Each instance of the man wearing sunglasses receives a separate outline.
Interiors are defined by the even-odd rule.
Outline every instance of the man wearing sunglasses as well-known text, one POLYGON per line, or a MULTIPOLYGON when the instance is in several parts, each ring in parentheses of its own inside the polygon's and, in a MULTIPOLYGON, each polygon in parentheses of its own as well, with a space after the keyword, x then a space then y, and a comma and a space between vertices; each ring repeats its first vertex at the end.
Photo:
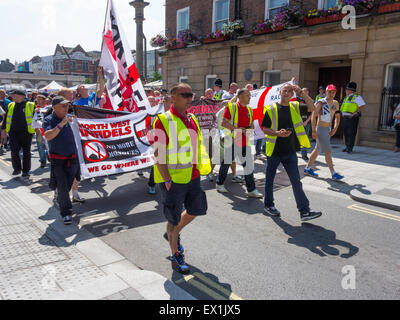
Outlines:
POLYGON ((198 122, 195 116, 187 113, 191 106, 193 95, 191 87, 187 84, 179 83, 171 89, 172 105, 169 111, 158 116, 153 126, 154 130, 154 144, 156 163, 154 167, 154 179, 161 187, 163 202, 163 211, 167 221, 167 232, 163 237, 169 242, 172 254, 170 258, 178 272, 185 274, 191 271, 184 260, 184 249, 180 242, 180 231, 198 216, 206 215, 208 209, 206 195, 200 185, 200 175, 207 176, 211 171, 211 165, 210 160, 202 141, 202 136, 198 122))

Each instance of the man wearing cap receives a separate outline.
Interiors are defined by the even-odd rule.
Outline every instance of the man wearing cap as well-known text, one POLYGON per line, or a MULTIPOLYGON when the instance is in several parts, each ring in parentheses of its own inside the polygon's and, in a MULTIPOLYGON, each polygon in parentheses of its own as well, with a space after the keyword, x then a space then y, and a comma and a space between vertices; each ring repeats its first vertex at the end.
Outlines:
POLYGON ((342 180, 344 177, 334 171, 332 156, 332 151, 330 143, 330 138, 335 135, 340 123, 339 102, 334 100, 337 90, 335 85, 329 85, 326 89, 326 97, 318 101, 315 111, 312 116, 311 122, 312 124, 312 132, 313 138, 317 140, 316 146, 310 157, 307 167, 304 169, 304 173, 311 176, 318 177, 318 174, 311 168, 320 153, 325 154, 326 163, 330 169, 333 180, 342 180), (332 121, 334 121, 334 127, 332 130, 332 121))
POLYGON ((73 133, 70 124, 73 118, 68 113, 70 102, 63 97, 57 95, 52 101, 54 111, 51 115, 45 118, 43 125, 43 129, 45 133, 45 137, 49 144, 49 155, 54 176, 56 180, 57 190, 57 199, 60 209, 60 213, 64 220, 64 224, 68 225, 72 224, 72 204, 69 195, 73 182, 78 170, 77 153, 73 133))
POLYGON ((319 88, 319 93, 316 97, 315 100, 315 104, 317 104, 319 100, 325 98, 326 96, 325 90, 324 86, 321 85, 319 88))
POLYGON ((344 100, 340 110, 343 116, 343 122, 345 143, 346 147, 342 152, 352 153, 357 133, 359 120, 361 116, 361 112, 366 108, 366 104, 364 100, 361 96, 356 93, 357 89, 357 84, 354 82, 350 82, 346 88, 346 96, 344 100))
POLYGON ((1 139, 3 144, 5 142, 8 134, 10 139, 11 154, 12 160, 12 165, 14 170, 13 175, 17 176, 22 173, 22 178, 29 178, 29 173, 31 169, 31 145, 33 136, 36 130, 31 127, 35 108, 35 104, 27 101, 25 92, 21 90, 14 90, 11 95, 13 102, 9 104, 7 113, 3 122, 1 139), (23 154, 22 166, 19 153, 22 148, 23 154))
POLYGON ((216 101, 220 101, 225 93, 224 89, 223 91, 222 88, 223 84, 221 79, 216 79, 214 87, 214 98, 216 101))

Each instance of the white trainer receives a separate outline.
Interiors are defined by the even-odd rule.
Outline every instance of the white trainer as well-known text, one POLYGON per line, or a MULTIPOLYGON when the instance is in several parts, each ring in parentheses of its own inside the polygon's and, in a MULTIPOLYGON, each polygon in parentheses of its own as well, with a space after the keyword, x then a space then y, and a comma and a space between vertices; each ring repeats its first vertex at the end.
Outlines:
POLYGON ((229 193, 229 192, 225 187, 224 185, 218 185, 216 186, 217 192, 222 193, 229 193))
POLYGON ((260 199, 258 198, 263 198, 263 195, 256 189, 253 191, 248 193, 248 197, 251 198, 255 198, 260 199))

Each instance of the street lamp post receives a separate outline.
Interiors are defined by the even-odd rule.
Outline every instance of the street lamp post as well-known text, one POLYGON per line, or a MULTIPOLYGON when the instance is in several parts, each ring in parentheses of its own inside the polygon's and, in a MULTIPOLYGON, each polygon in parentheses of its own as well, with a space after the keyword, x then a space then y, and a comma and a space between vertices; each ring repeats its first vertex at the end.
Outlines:
MULTIPOLYGON (((132 7, 136 8, 135 9, 135 20, 137 28, 136 29, 136 63, 138 71, 143 73, 144 68, 143 67, 143 56, 144 52, 143 47, 143 21, 145 20, 144 15, 144 8, 148 6, 151 3, 145 2, 143 1, 145 0, 135 0, 129 3, 132 7)), ((142 74, 141 77, 143 79, 147 76, 142 74)))

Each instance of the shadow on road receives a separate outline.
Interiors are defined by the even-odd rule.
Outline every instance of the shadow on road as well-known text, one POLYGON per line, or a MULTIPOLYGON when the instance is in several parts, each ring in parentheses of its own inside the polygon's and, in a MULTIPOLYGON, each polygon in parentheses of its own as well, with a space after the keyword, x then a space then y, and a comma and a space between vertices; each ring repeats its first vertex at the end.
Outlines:
MULTIPOLYGON (((183 275, 178 272, 174 270, 171 279, 174 283, 184 290, 190 293, 194 297, 200 300, 214 300, 221 301, 233 299, 238 298, 232 291, 231 285, 226 283, 221 283, 218 277, 210 273, 204 272, 197 268, 193 266, 189 265, 191 270, 190 275, 184 277, 183 275)), ((171 261, 171 267, 173 267, 171 261)))
POLYGON ((330 255, 331 256, 340 256, 342 258, 347 259, 357 254, 359 250, 359 248, 346 241, 336 239, 336 234, 334 231, 326 229, 322 227, 308 223, 303 223, 302 226, 293 226, 284 221, 280 218, 272 218, 273 221, 289 236, 288 243, 305 248, 321 257, 330 255), (348 252, 343 253, 333 246, 341 247, 348 252))

